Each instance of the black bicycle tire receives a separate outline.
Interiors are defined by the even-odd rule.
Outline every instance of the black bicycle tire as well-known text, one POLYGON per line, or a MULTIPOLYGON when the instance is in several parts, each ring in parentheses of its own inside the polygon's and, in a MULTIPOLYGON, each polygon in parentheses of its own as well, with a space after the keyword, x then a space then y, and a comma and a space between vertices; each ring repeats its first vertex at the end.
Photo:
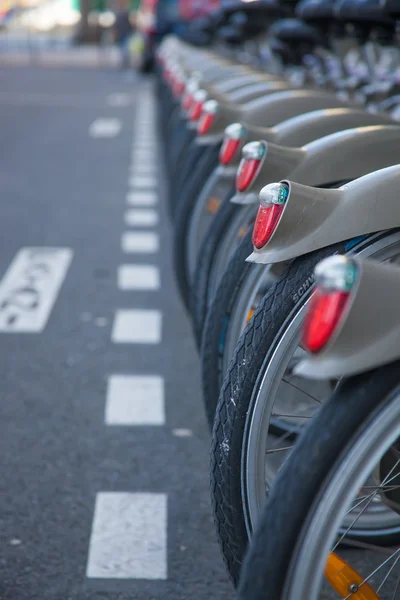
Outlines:
POLYGON ((310 514, 314 509, 314 502, 329 477, 330 470, 338 463, 346 452, 346 447, 350 440, 356 437, 359 433, 391 399, 394 386, 398 389, 400 382, 400 360, 396 362, 350 378, 341 383, 330 398, 323 406, 299 439, 296 450, 285 463, 270 494, 258 527, 252 539, 243 567, 239 590, 241 600, 281 600, 286 577, 303 530, 307 525, 310 514), (312 456, 312 464, 310 468, 310 456, 312 456))

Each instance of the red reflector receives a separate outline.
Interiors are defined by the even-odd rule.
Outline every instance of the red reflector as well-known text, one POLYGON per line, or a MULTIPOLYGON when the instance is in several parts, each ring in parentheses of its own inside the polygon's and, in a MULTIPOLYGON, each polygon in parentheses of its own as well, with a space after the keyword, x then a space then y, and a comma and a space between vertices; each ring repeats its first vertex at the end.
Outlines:
POLYGON ((190 93, 186 93, 183 97, 182 102, 182 108, 185 112, 189 112, 191 110, 193 103, 193 97, 190 93))
POLYGON ((191 121, 197 121, 200 119, 203 107, 204 102, 200 101, 195 101, 192 106, 192 107, 190 111, 189 118, 191 121))
POLYGON ((345 309, 350 296, 349 291, 325 291, 317 288, 311 300, 304 323, 302 343, 305 348, 312 353, 318 353, 324 348, 331 338, 336 329, 345 309))
POLYGON ((268 243, 279 222, 284 209, 284 204, 273 204, 266 207, 262 206, 259 207, 254 225, 252 239, 254 246, 258 249, 260 249, 268 243))
POLYGON ((185 83, 182 81, 177 80, 175 83, 174 90, 175 97, 180 98, 184 92, 185 90, 185 83))
POLYGON ((240 139, 232 139, 225 137, 224 141, 222 145, 219 157, 219 160, 222 165, 228 165, 232 160, 234 156, 240 145, 240 139))
POLYGON ((255 178, 257 174, 262 161, 254 159, 248 160, 242 159, 238 168, 236 179, 236 188, 238 192, 242 192, 246 190, 251 184, 255 178))
POLYGON ((211 127, 213 123, 215 118, 215 114, 205 113, 203 113, 200 118, 197 129, 197 133, 200 135, 204 135, 208 132, 211 127))

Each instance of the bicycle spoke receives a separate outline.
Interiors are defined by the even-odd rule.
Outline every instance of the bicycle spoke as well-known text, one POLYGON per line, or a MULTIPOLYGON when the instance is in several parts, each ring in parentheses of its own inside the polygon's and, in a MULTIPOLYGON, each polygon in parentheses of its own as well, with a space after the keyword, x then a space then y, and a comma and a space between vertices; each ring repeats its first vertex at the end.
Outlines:
MULTIPOLYGON (((358 589, 360 588, 366 583, 380 570, 394 557, 400 555, 400 548, 397 550, 380 565, 370 573, 368 577, 363 580, 357 587, 358 589)), ((350 592, 350 594, 343 600, 348 600, 352 596, 354 592, 350 592)))
POLYGON ((272 417, 288 418, 303 419, 311 419, 312 417, 313 416, 297 415, 293 415, 277 413, 272 413, 272 417))
MULTIPOLYGON (((380 486, 378 486, 376 491, 372 493, 370 499, 364 507, 348 527, 344 533, 340 537, 333 549, 333 552, 337 547, 341 543, 343 539, 357 521, 366 510, 371 503, 373 499, 379 492, 380 486)), ((389 477, 396 468, 400 463, 400 459, 398 459, 395 464, 380 485, 386 484, 386 482, 392 479, 388 480, 389 477)), ((397 474, 391 479, 395 478, 399 474, 397 474)))
POLYGON ((267 450, 265 454, 271 454, 285 451, 290 450, 294 447, 292 444, 292 446, 280 448, 276 448, 267 450))
POLYGON ((311 399, 319 404, 322 404, 322 401, 313 396, 309 393, 305 391, 301 388, 295 385, 291 382, 289 381, 285 378, 283 378, 282 381, 293 387, 293 388, 302 393, 311 399))
POLYGON ((383 580, 377 589, 376 592, 379 593, 385 583, 390 575, 391 574, 398 563, 400 559, 400 554, 396 559, 383 580))
POLYGON ((392 596, 392 600, 394 600, 396 599, 397 591, 399 590, 400 582, 400 574, 397 580, 397 583, 393 594, 392 596))

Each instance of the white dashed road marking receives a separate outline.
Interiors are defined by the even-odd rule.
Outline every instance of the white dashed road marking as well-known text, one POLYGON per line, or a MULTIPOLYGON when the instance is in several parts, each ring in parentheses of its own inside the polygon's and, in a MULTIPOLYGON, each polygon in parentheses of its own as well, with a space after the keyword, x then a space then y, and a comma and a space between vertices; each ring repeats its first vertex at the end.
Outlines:
POLYGON ((152 162, 150 163, 132 164, 131 167, 131 175, 143 176, 147 177, 156 174, 158 170, 158 166, 152 162))
POLYGON ((141 149, 137 149, 133 155, 132 158, 132 163, 137 164, 149 163, 154 162, 156 155, 154 150, 150 148, 143 148, 141 149))
POLYGON ((141 177, 135 175, 130 178, 129 184, 132 188, 139 189, 153 189, 157 187, 157 178, 152 176, 145 177, 141 177))
POLYGON ((148 227, 157 225, 159 219, 158 214, 155 210, 149 209, 133 209, 126 211, 124 216, 125 224, 129 226, 135 226, 148 227))
POLYGON ((160 275, 159 270, 157 267, 150 265, 122 265, 118 268, 117 279, 119 289, 126 291, 127 290, 144 290, 148 291, 160 289, 160 275))
POLYGON ((112 332, 112 341, 116 343, 144 343, 155 344, 161 341, 162 316, 160 311, 156 310, 146 310, 132 309, 130 310, 118 310, 115 316, 112 332))
POLYGON ((37 247, 27 247, 20 250, 15 257, 0 283, 0 331, 10 333, 27 333, 40 332, 44 329, 72 259, 73 253, 71 249, 67 248, 37 247))
POLYGON ((122 123, 119 119, 113 118, 99 118, 92 123, 89 128, 89 135, 94 138, 109 138, 114 137, 119 134, 122 128, 122 123))
POLYGON ((158 376, 138 376, 114 375, 109 378, 106 406, 105 411, 105 423, 108 425, 149 425, 160 426, 165 424, 164 391, 164 382, 162 378, 158 376))
POLYGON ((154 253, 158 251, 159 247, 159 238, 157 234, 152 232, 123 232, 121 239, 121 248, 124 253, 154 253))
POLYGON ((172 430, 173 435, 177 437, 191 437, 194 435, 193 434, 192 430, 184 428, 177 428, 172 430))
POLYGON ((167 579, 167 494, 102 492, 97 495, 91 535, 86 575, 90 578, 125 579, 167 579))
POLYGON ((152 206, 158 203, 158 196, 156 192, 151 190, 142 190, 138 191, 131 192, 127 194, 126 199, 127 204, 134 206, 152 206))

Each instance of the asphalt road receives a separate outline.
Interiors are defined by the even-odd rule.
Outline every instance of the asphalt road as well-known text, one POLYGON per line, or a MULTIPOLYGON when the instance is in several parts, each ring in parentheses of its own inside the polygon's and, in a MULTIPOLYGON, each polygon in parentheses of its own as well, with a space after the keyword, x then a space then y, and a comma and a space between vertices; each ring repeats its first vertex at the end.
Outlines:
MULTIPOLYGON (((131 191, 132 146, 136 147, 137 128, 147 120, 136 117, 140 96, 145 110, 151 93, 146 83, 128 79, 119 71, 42 69, 0 68, 0 276, 0 350, 1 354, 0 455, 0 600, 74 600, 229 599, 233 594, 214 535, 208 488, 209 437, 201 404, 198 361, 188 321, 177 295, 171 269, 171 234, 164 206, 165 185, 160 157, 155 155, 158 202, 146 215, 156 215, 157 225, 135 228, 126 224, 127 196, 131 191), (154 340, 119 343, 116 322, 122 310, 138 310, 156 316, 154 340), (111 413, 121 424, 106 422, 104 409, 110 397, 110 381, 136 385, 144 376, 157 383, 144 408, 137 394, 127 394, 111 413), (120 265, 147 265, 160 275, 160 288, 144 290, 120 289, 116 276, 120 265), (64 248, 64 272, 53 255, 59 277, 58 290, 45 259, 33 268, 36 277, 23 282, 27 266, 15 264, 33 249, 64 248), (140 251, 123 252, 120 236, 126 231, 151 234, 134 240, 140 251), (26 323, 35 330, 24 329, 22 313, 31 310, 26 323), (146 252, 143 248, 155 240, 159 247, 146 252), (4 275, 14 259, 7 288, 4 275), (131 400, 138 404, 132 414, 131 400), (50 283, 41 283, 49 273, 50 283)), ((123 330, 129 336, 129 322, 124 320, 123 330)))

